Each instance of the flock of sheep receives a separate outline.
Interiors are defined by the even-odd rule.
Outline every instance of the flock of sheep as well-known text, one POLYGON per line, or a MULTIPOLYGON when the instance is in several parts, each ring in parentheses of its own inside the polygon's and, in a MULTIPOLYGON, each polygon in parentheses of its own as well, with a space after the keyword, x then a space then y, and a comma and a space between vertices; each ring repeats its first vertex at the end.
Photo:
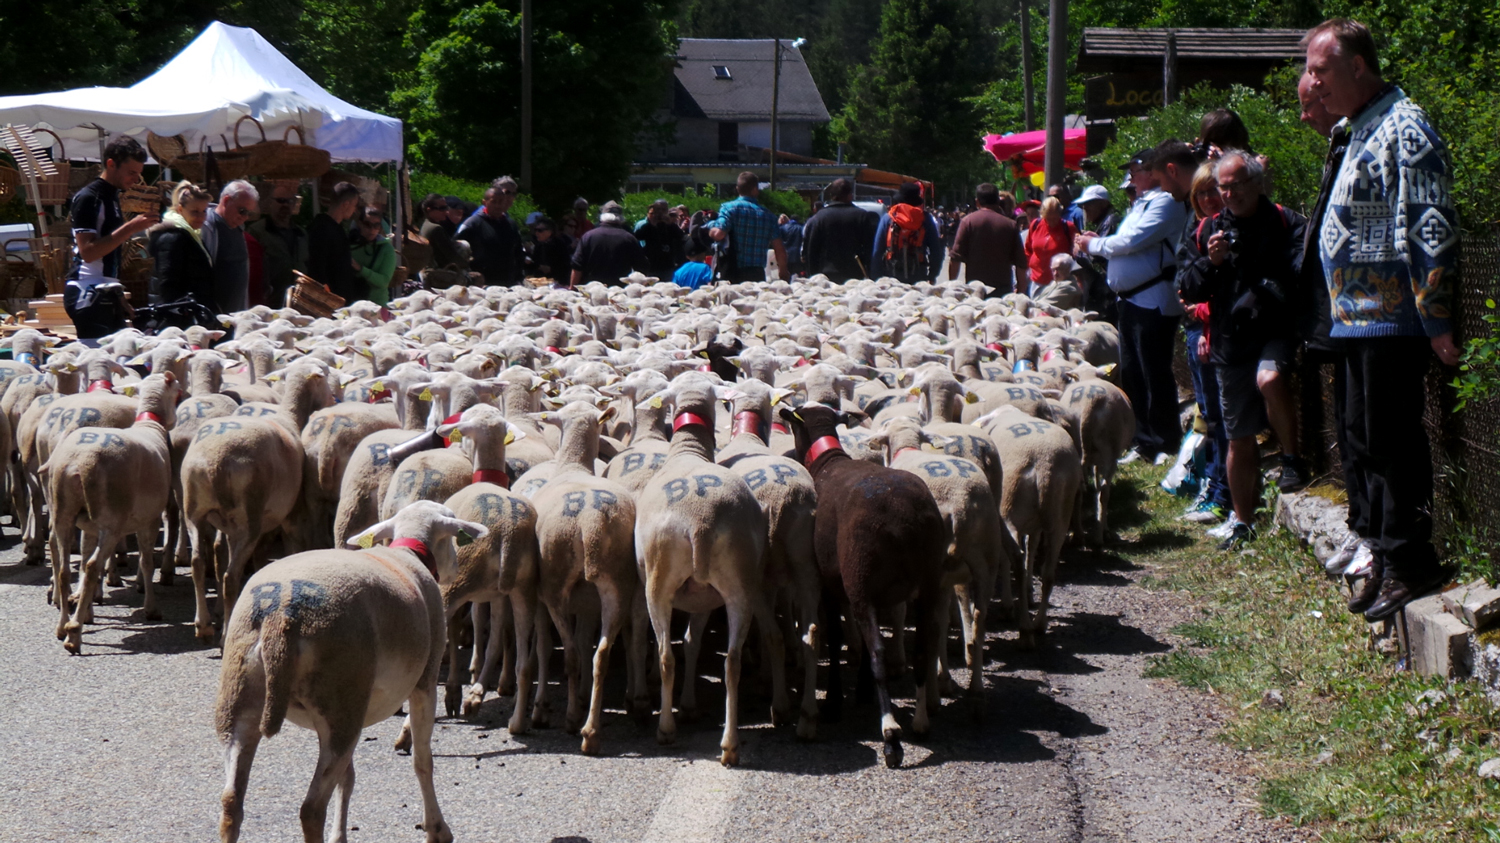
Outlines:
POLYGON ((11 506, 30 562, 51 556, 58 637, 76 654, 104 580, 116 586, 133 535, 146 618, 159 619, 152 574, 171 584, 177 565, 191 565, 197 637, 224 650, 216 725, 227 746, 221 837, 237 840, 254 748, 287 720, 319 732, 322 752, 301 816, 305 837, 321 840, 329 799, 337 792, 333 829, 344 828, 359 731, 411 704, 399 744, 413 749, 428 841, 451 840, 433 792, 430 744, 440 666, 447 657, 447 714, 473 714, 491 687, 515 694, 512 733, 553 723, 547 678, 555 633, 565 652, 566 728, 580 734, 584 753, 601 752, 605 677, 617 639, 626 646, 627 710, 642 720, 659 708, 658 740, 675 738, 672 610, 689 614, 678 713, 696 711, 695 668, 711 611, 726 608, 724 765, 737 764, 741 649, 753 625, 770 671, 773 722, 792 721, 786 663, 801 667, 796 735, 816 736, 819 649, 829 643, 825 717, 841 706, 841 647, 875 679, 886 763, 898 767, 903 754, 886 678, 906 664, 906 609, 913 615, 917 696, 911 731, 923 736, 948 675, 943 643, 957 602, 972 695, 982 694, 986 614, 996 602, 1029 643, 1045 631, 1047 604, 1065 539, 1101 545, 1113 468, 1134 434, 1132 407, 1109 377, 1120 355, 1114 327, 1015 295, 987 299, 982 284, 905 285, 890 279, 833 284, 820 276, 805 282, 741 283, 691 291, 666 283, 560 289, 454 287, 315 319, 262 307, 223 317, 226 331, 118 332, 94 350, 24 330, 9 338, 13 361, 0 364, 0 416, 11 506), (475 643, 466 687, 456 644, 465 607, 475 643), (661 704, 648 700, 648 651, 657 642, 661 704))

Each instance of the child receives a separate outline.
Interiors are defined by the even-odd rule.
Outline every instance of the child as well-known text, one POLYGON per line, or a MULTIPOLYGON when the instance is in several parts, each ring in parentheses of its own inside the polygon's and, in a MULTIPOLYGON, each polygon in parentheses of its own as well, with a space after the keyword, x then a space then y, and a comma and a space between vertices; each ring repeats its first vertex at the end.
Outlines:
POLYGON ((695 238, 688 238, 686 248, 687 262, 676 270, 672 279, 675 284, 694 290, 706 283, 711 283, 713 272, 707 263, 707 249, 695 238))

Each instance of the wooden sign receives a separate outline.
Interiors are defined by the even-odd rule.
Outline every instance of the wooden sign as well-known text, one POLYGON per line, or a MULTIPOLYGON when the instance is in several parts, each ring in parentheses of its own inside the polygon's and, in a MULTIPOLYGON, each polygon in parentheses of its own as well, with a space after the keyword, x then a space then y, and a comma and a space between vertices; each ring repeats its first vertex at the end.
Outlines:
POLYGON ((1087 79, 1085 83, 1085 115, 1091 120, 1140 115, 1163 104, 1163 87, 1160 75, 1144 74, 1109 74, 1087 79))

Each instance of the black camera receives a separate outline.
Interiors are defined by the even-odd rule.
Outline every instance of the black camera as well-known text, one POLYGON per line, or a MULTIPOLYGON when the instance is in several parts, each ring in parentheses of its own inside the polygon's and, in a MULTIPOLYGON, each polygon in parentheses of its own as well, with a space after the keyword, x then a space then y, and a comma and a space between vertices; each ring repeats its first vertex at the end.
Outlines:
POLYGON ((1223 237, 1231 252, 1235 254, 1239 254, 1240 249, 1239 245, 1240 241, 1240 234, 1237 229, 1231 227, 1222 230, 1223 237))

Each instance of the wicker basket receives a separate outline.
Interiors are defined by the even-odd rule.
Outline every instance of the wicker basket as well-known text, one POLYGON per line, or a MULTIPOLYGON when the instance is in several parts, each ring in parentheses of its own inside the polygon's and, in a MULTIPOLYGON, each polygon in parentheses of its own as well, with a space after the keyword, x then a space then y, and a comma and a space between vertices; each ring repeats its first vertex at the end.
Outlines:
POLYGON ((345 305, 345 300, 329 291, 325 286, 310 277, 299 272, 293 271, 297 281, 287 294, 287 305, 305 315, 316 317, 332 317, 337 309, 345 305))
POLYGON ((171 166, 180 172, 188 179, 201 185, 206 183, 206 166, 208 155, 212 152, 218 171, 219 178, 225 183, 246 177, 249 173, 249 153, 228 151, 228 140, 222 137, 225 151, 221 152, 213 151, 211 145, 207 145, 206 140, 200 140, 200 152, 181 156, 173 161, 171 166))
POLYGON ((423 286, 430 290, 441 290, 455 285, 467 283, 466 275, 454 268, 430 268, 420 272, 420 276, 423 286))
POLYGON ((179 135, 164 137, 148 131, 147 146, 152 156, 161 167, 175 167, 177 160, 189 154, 184 139, 179 135))
POLYGON ((289 125, 284 133, 284 140, 280 142, 269 142, 280 144, 271 166, 260 174, 269 179, 315 179, 321 177, 331 169, 331 154, 327 151, 306 144, 305 136, 301 127, 296 125, 289 125), (299 138, 297 143, 290 142, 290 135, 295 130, 299 138))
POLYGON ((127 217, 140 214, 155 214, 159 213, 163 204, 163 182, 151 185, 141 184, 134 185, 124 190, 120 196, 120 204, 121 210, 127 217))
POLYGON ((119 280, 130 295, 130 301, 137 306, 148 302, 150 283, 154 268, 154 262, 147 252, 145 240, 129 240, 124 247, 119 273, 119 280))
POLYGON ((67 241, 53 237, 27 238, 33 262, 38 268, 49 294, 62 293, 71 260, 71 251, 67 246, 67 241))
MULTIPOLYGON (((48 176, 38 175, 36 203, 43 206, 58 206, 66 204, 70 195, 69 183, 71 168, 69 162, 58 157, 52 160, 57 171, 55 175, 48 176)), ((59 156, 64 153, 64 147, 60 136, 50 130, 37 128, 34 132, 45 132, 55 138, 59 156)))
POLYGON ((282 152, 287 146, 286 141, 268 141, 261 123, 249 115, 244 115, 235 124, 233 138, 236 151, 248 155, 247 168, 251 175, 265 175, 274 171, 282 159, 282 152), (240 126, 247 120, 253 123, 260 134, 260 141, 247 146, 241 145, 240 134, 240 126))
POLYGON ((404 234, 404 242, 400 250, 403 258, 408 266, 420 269, 428 267, 431 263, 433 254, 431 244, 416 231, 408 229, 404 234))
POLYGON ((0 298, 10 299, 14 298, 31 299, 46 289, 40 266, 22 259, 20 255, 8 254, 0 262, 0 298))

